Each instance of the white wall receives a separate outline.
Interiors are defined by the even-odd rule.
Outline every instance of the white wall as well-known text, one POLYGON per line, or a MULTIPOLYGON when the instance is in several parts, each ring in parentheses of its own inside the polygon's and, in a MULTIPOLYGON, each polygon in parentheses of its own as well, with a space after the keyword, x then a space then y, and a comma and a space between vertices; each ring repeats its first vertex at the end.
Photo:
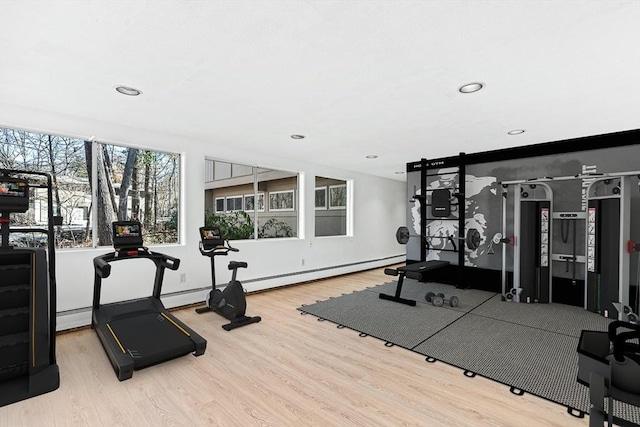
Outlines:
MULTIPOLYGON (((94 135, 97 141, 182 153, 181 244, 160 246, 152 249, 180 258, 182 263, 178 271, 166 271, 163 290, 165 306, 170 307, 202 301, 210 282, 209 260, 198 252, 198 228, 204 222, 204 156, 240 163, 300 172, 300 202, 306 208, 302 210, 299 238, 233 242, 240 252, 225 259, 216 259, 218 283, 226 283, 231 277, 225 263, 230 260, 247 261, 249 268, 239 271, 239 277, 247 291, 256 291, 405 261, 405 248, 395 241, 395 230, 404 223, 406 214, 405 183, 398 181, 286 159, 236 151, 212 137, 210 141, 197 141, 165 134, 159 134, 97 122, 82 121, 69 116, 0 103, 0 126, 86 139, 94 135), (314 196, 316 175, 349 181, 353 186, 353 236, 314 237, 314 196), (186 283, 180 283, 181 273, 186 273, 186 283)), ((109 248, 83 250, 58 250, 56 263, 58 290, 58 330, 90 324, 90 310, 93 292, 93 257, 109 252, 109 248)), ((113 265, 111 277, 103 281, 102 302, 109 302, 147 296, 152 292, 153 263, 147 260, 118 262, 113 265)))

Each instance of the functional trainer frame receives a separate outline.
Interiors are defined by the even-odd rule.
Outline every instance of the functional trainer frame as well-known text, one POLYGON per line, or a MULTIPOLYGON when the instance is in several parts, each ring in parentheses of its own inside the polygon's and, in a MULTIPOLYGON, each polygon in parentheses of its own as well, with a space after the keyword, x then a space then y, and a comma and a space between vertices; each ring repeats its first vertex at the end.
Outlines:
MULTIPOLYGON (((619 273, 616 281, 618 287, 617 296, 620 301, 614 301, 627 305, 629 301, 629 254, 625 249, 625 242, 629 241, 630 231, 630 177, 635 176, 640 177, 640 171, 628 171, 599 174, 581 174, 570 176, 536 178, 532 179, 507 181, 501 182, 503 189, 510 185, 522 185, 527 184, 548 185, 545 183, 575 180, 590 180, 586 192, 586 201, 584 217, 586 218, 586 235, 589 236, 589 203, 593 201, 615 199, 620 201, 619 218, 619 233, 617 249, 619 258, 616 264, 619 273), (618 180, 617 190, 612 189, 611 194, 598 195, 595 190, 601 182, 618 180)), ((585 246, 585 285, 584 308, 601 313, 605 316, 622 319, 622 313, 612 316, 616 311, 613 304, 605 309, 600 306, 591 307, 589 303, 589 273, 597 273, 595 269, 599 260, 597 251, 593 251, 593 266, 590 270, 589 247, 594 248, 593 243, 590 247, 588 237, 585 246)), ((517 253, 520 242, 519 236, 515 234, 514 265, 514 289, 518 289, 516 285, 516 270, 519 269, 517 253)), ((503 251, 502 276, 503 292, 506 288, 506 251, 503 251)), ((503 218, 503 235, 506 235, 506 201, 504 196, 502 200, 503 218)), ((597 229, 593 237, 597 240, 598 233, 597 229)), ((517 221, 518 216, 516 215, 513 222, 517 221)), ((514 232, 519 229, 514 225, 514 232)), ((516 199, 519 194, 516 190, 516 199)))

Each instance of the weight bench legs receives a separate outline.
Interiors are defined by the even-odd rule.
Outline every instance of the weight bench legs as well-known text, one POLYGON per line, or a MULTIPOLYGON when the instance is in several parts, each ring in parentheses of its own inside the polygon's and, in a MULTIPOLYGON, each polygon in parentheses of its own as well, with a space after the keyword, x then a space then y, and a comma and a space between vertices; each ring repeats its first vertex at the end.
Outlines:
POLYGON ((416 301, 402 298, 400 296, 403 284, 403 282, 406 272, 400 271, 398 273, 399 277, 397 286, 396 288, 395 295, 382 294, 384 293, 379 294, 379 298, 396 302, 404 304, 411 306, 416 306, 416 301))

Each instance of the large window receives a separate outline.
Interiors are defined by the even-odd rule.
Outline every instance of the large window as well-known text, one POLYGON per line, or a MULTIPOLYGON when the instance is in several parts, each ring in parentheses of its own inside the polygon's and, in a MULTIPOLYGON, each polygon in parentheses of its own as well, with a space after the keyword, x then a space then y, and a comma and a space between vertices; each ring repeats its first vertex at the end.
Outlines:
POLYGON ((142 223, 145 243, 178 243, 179 160, 179 154, 143 150, 128 147, 96 143, 92 145, 97 166, 97 176, 96 199, 97 203, 98 245, 112 245, 111 223, 116 220, 136 220, 142 223))
POLYGON ((338 236, 347 234, 347 185, 346 181, 336 179, 321 177, 316 177, 315 184, 315 236, 338 236))
POLYGON ((242 239, 296 237, 298 228, 298 204, 297 200, 298 182, 298 174, 206 159, 205 164, 205 224, 209 226, 217 226, 226 238, 235 240, 242 239), (226 209, 219 202, 226 203, 226 209))
MULTIPOLYGON (((179 174, 179 155, 110 145, 53 135, 42 134, 0 127, 0 168, 44 172, 51 173, 54 184, 54 213, 63 216, 63 225, 56 228, 56 247, 88 247, 111 244, 111 222, 120 219, 139 219, 144 225, 146 243, 177 243, 177 233, 179 174)), ((12 225, 44 225, 47 221, 47 199, 44 190, 31 192, 30 198, 31 208, 26 214, 12 214, 12 225)), ((43 244, 42 238, 12 233, 11 238, 15 245, 33 246, 43 244)))

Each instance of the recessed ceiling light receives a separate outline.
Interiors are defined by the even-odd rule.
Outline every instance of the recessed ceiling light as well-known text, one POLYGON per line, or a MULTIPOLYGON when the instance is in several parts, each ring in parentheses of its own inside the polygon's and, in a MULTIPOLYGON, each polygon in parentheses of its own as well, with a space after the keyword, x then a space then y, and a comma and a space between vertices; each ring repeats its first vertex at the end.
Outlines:
POLYGON ((291 138, 294 139, 303 139, 306 137, 303 135, 298 134, 295 134, 291 135, 291 138))
POLYGON ((512 130, 506 133, 510 134, 508 135, 516 135, 521 134, 525 132, 525 130, 521 129, 514 129, 516 130, 512 130))
POLYGON ((123 86, 116 86, 115 90, 120 93, 129 96, 137 96, 142 94, 142 91, 139 90, 131 87, 123 86))
POLYGON ((473 83, 466 84, 457 89, 462 93, 471 93, 476 92, 480 90, 484 87, 484 83, 475 82, 473 83))
POLYGON ((375 155, 367 155, 366 158, 369 159, 375 159, 379 156, 375 155))

